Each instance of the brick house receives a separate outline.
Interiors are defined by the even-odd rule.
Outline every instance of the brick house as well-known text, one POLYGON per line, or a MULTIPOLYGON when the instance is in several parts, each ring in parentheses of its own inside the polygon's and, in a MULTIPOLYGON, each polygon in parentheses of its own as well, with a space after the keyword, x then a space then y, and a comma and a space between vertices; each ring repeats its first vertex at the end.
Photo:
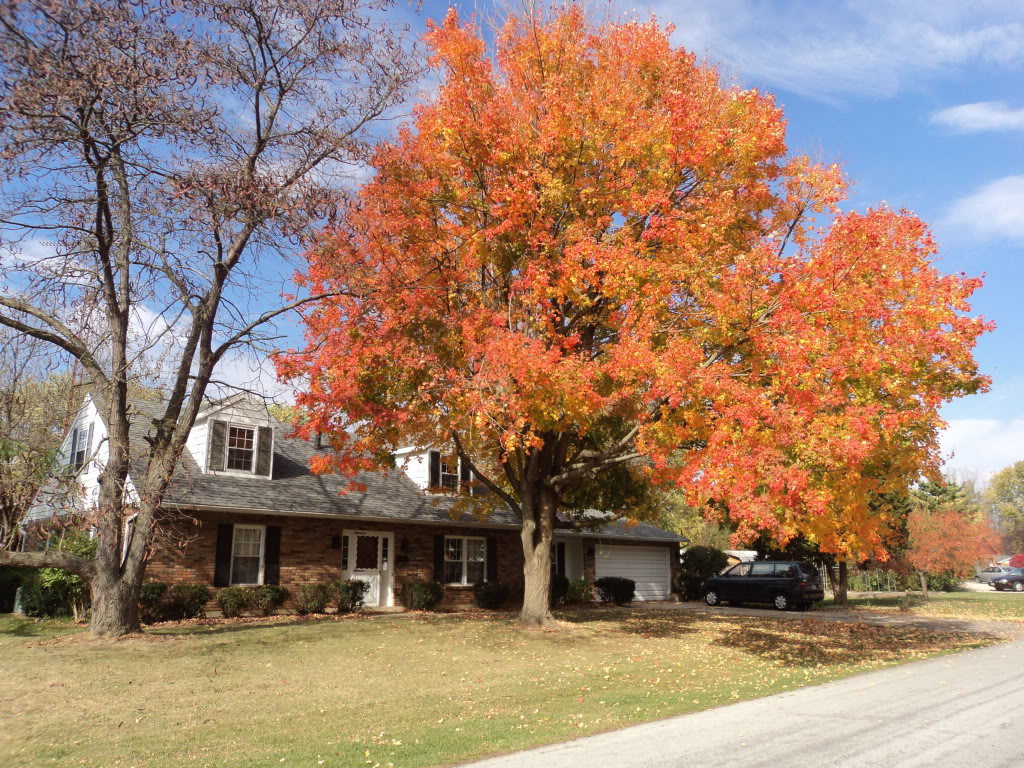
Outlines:
MULTIPOLYGON (((522 597, 523 558, 518 519, 506 508, 499 508, 483 519, 453 511, 456 490, 467 478, 456 460, 433 450, 407 449, 396 454, 396 470, 364 473, 355 478, 366 490, 346 492, 348 477, 311 474, 308 461, 322 449, 315 442, 295 438, 260 405, 241 394, 211 404, 196 421, 165 500, 185 546, 159 548, 147 565, 147 578, 172 583, 199 583, 211 586, 278 584, 292 589, 304 583, 352 578, 369 581, 368 606, 395 606, 403 579, 435 579, 446 587, 442 608, 471 607, 473 583, 497 579, 508 585, 513 597, 522 597)), ((648 524, 629 526, 618 520, 592 532, 560 531, 555 538, 556 572, 573 579, 618 575, 636 580, 638 600, 668 600, 683 538, 648 524)), ((78 471, 86 506, 96 499, 99 472, 106 457, 105 425, 91 399, 87 397, 64 442, 63 462, 78 471)), ((133 401, 132 446, 141 452, 147 428, 161 409, 160 403, 133 401)), ((50 518, 57 510, 42 501, 30 512, 30 524, 50 518)))

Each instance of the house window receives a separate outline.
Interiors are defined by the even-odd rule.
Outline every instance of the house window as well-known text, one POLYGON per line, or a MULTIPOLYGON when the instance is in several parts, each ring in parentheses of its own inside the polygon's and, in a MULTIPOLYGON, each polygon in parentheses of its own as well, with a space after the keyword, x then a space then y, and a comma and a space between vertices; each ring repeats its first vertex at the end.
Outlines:
POLYGON ((227 450, 227 469, 251 472, 253 464, 255 436, 255 430, 250 428, 230 426, 228 431, 227 450))
POLYGON ((486 572, 486 543, 484 538, 462 537, 446 537, 444 555, 444 577, 445 583, 470 585, 484 581, 486 572))
POLYGON ((248 526, 236 525, 234 529, 230 583, 234 585, 254 585, 261 584, 263 579, 264 545, 265 526, 248 526))
POLYGON ((457 489, 459 484, 459 471, 458 456, 454 454, 447 456, 442 455, 440 462, 440 483, 442 487, 452 489, 457 489))
POLYGON ((71 437, 70 459, 69 463, 76 471, 82 469, 86 461, 91 442, 92 434, 92 425, 76 427, 72 430, 71 437))

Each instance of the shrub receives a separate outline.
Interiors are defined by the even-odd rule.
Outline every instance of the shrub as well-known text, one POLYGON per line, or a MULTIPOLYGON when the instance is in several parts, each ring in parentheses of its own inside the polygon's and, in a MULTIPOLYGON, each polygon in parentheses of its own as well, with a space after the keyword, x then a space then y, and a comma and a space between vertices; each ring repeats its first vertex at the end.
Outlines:
POLYGON ((562 575, 552 575, 550 586, 550 602, 552 606, 561 605, 568 592, 570 584, 569 579, 562 575))
POLYGON ((443 588, 441 584, 435 581, 417 580, 409 580, 402 584, 400 599, 403 605, 410 610, 433 610, 440 602, 443 596, 443 588))
POLYGON ((217 592, 216 599, 225 618, 235 618, 241 616, 244 611, 249 608, 250 591, 242 587, 224 587, 217 592))
POLYGON ((197 584, 177 584, 170 588, 167 614, 170 619, 177 620, 205 617, 205 606, 211 597, 210 591, 205 585, 197 584))
POLYGON ((728 564, 728 556, 720 550, 713 547, 701 546, 691 546, 685 550, 679 574, 677 578, 676 587, 684 599, 691 600, 701 599, 700 588, 704 580, 720 573, 728 564))
POLYGON ((297 608, 300 615, 325 613, 327 607, 334 596, 334 591, 331 585, 326 583, 303 584, 298 589, 297 608))
MULTIPOLYGON (((79 576, 59 568, 43 568, 25 578, 22 584, 22 604, 26 615, 37 617, 54 617, 72 614, 76 620, 83 620, 91 604, 88 584, 79 576)), ((57 550, 88 558, 95 557, 97 541, 83 532, 66 532, 54 545, 57 550)))
POLYGON ((598 579, 593 583, 601 602, 611 602, 617 605, 629 604, 633 600, 635 593, 635 582, 630 579, 610 576, 598 579))
POLYGON ((500 581, 484 581, 474 585, 474 593, 477 605, 481 608, 486 609, 496 609, 502 606, 508 597, 508 587, 500 581))
POLYGON ((264 616, 269 616, 286 601, 288 594, 286 589, 277 585, 264 585, 248 588, 247 605, 246 607, 257 615, 264 616))
POLYGON ((576 580, 570 581, 568 590, 563 600, 563 604, 575 604, 593 601, 593 589, 589 582, 584 579, 576 580))
POLYGON ((142 584, 138 603, 139 617, 143 623, 150 624, 166 619, 167 607, 164 600, 168 587, 164 582, 149 581, 142 584))
POLYGON ((369 582, 351 579, 337 582, 335 586, 338 613, 346 613, 355 611, 362 607, 365 597, 370 587, 369 582))

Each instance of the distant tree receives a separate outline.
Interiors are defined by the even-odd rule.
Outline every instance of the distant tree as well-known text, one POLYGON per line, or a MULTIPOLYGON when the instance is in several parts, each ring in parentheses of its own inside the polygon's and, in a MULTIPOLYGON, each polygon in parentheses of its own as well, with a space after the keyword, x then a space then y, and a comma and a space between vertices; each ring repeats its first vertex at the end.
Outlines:
POLYGON ((922 592, 926 598, 928 594, 928 576, 947 576, 955 580, 961 580, 973 574, 978 563, 992 556, 997 550, 999 543, 998 534, 987 521, 972 519, 960 507, 939 505, 930 506, 926 503, 916 503, 907 518, 908 542, 905 555, 907 563, 919 573, 922 592))
POLYGON ((1024 461, 1020 461, 1002 469, 993 476, 984 493, 984 500, 1002 534, 1004 550, 1011 552, 1024 551, 1024 461))

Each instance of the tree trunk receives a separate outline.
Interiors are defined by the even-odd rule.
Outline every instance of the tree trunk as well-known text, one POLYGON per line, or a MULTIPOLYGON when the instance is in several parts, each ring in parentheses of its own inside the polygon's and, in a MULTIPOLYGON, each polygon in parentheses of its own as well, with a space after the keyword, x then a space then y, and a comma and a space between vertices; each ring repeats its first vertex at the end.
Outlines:
POLYGON ((93 581, 91 589, 92 601, 92 614, 90 628, 91 633, 96 636, 115 637, 141 632, 136 591, 132 588, 130 580, 123 578, 111 578, 106 574, 99 573, 93 581))
POLYGON ((845 605, 848 601, 848 565, 846 561, 840 561, 838 564, 838 580, 833 583, 834 603, 841 605, 845 605))
POLYGON ((919 572, 920 583, 923 599, 928 599, 928 588, 927 577, 924 572, 919 572))
POLYGON ((552 549, 555 515, 557 504, 553 493, 549 491, 538 494, 539 498, 532 515, 524 519, 521 533, 524 555, 524 596, 520 619, 525 624, 533 626, 546 626, 554 620, 550 609, 550 596, 552 549))

